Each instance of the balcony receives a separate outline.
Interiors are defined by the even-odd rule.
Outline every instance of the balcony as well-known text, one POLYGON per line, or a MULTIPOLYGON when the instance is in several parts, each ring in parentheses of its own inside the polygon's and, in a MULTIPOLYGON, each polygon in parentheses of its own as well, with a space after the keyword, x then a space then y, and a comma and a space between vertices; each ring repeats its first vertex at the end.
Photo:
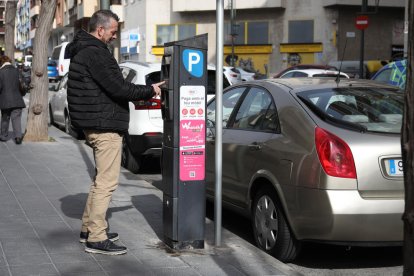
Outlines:
POLYGON ((0 34, 4 34, 5 32, 5 28, 4 27, 0 27, 0 34))
POLYGON ((94 12, 95 12, 98 5, 98 2, 94 0, 95 1, 83 1, 81 5, 80 3, 78 6, 78 19, 81 19, 87 17, 91 17, 94 12))
MULTIPOLYGON (((323 0, 321 4, 325 7, 336 6, 356 6, 361 7, 361 0, 323 0)), ((402 8, 400 7, 405 7, 405 0, 383 0, 379 1, 379 7, 397 7, 402 8)), ((374 1, 370 1, 368 0, 368 4, 370 8, 376 5, 374 5, 374 1)))
MULTIPOLYGON (((205 1, 199 1, 177 0, 172 0, 173 2, 172 6, 174 12, 179 12, 202 11, 212 11, 216 10, 216 1, 211 0, 205 1)), ((237 4, 235 8, 239 9, 243 9, 276 8, 285 8, 286 4, 285 5, 286 0, 275 0, 271 1, 263 0, 254 0, 256 1, 248 0, 237 0, 237 4)))

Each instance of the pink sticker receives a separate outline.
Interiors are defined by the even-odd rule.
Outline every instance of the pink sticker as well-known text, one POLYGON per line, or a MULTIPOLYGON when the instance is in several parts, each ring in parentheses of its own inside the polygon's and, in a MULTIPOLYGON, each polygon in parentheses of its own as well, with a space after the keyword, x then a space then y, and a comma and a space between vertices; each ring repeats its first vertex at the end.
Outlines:
POLYGON ((205 86, 182 86, 180 89, 180 127, 179 131, 180 175, 180 181, 199 181, 205 179, 205 114, 205 86))

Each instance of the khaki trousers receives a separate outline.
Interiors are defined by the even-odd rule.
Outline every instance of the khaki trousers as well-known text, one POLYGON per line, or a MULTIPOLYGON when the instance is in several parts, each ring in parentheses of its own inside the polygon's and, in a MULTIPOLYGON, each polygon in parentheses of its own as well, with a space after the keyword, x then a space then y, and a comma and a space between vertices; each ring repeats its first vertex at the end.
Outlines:
POLYGON ((95 179, 91 185, 88 197, 82 219, 82 232, 89 232, 88 242, 96 242, 106 240, 108 235, 106 233, 108 226, 106 219, 106 215, 112 195, 118 185, 121 163, 122 135, 116 132, 98 131, 92 131, 86 130, 85 135, 87 140, 93 149, 96 171, 95 179))

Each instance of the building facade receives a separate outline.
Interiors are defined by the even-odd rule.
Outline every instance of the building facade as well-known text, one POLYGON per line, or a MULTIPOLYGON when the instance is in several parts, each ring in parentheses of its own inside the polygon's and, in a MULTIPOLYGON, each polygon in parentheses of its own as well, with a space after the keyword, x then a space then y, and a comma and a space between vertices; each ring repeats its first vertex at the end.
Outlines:
MULTIPOLYGON (((273 73, 296 63, 307 63, 324 64, 340 60, 359 60, 362 32, 355 27, 355 18, 361 14, 362 0, 224 0, 225 11, 224 26, 224 59, 227 63, 250 67, 263 73, 273 73)), ((216 0, 199 1, 177 0, 110 0, 110 9, 120 16, 119 38, 115 43, 115 55, 118 60, 134 60, 150 62, 159 62, 162 56, 164 43, 206 33, 208 34, 208 62, 214 65, 216 58, 216 0)), ((365 13, 368 17, 369 25, 364 31, 364 44, 365 60, 389 60, 400 54, 404 45, 404 10, 405 0, 369 0, 365 13)), ((65 41, 71 41, 75 32, 81 28, 87 29, 90 16, 99 8, 100 0, 58 0, 54 27, 49 44, 51 48, 65 41)))
POLYGON ((40 10, 41 0, 19 0, 17 4, 16 16, 15 29, 15 41, 16 49, 22 51, 24 55, 32 54, 35 34, 38 24, 40 10))
MULTIPOLYGON (((263 0, 252 1, 248 0, 225 0, 224 37, 224 59, 230 64, 232 56, 236 58, 235 65, 250 66, 263 73, 275 72, 297 63, 307 63, 326 64, 340 59, 349 60, 359 60, 361 40, 361 31, 356 28, 355 19, 361 12, 362 0, 273 0, 269 1, 263 0)), ((198 1, 176 0, 123 0, 125 23, 121 29, 121 60, 132 59, 143 61, 159 61, 163 53, 163 43, 205 33, 209 33, 208 63, 215 63, 216 23, 216 0, 198 1)), ((404 0, 383 0, 379 1, 369 0, 366 14, 369 18, 369 26, 364 32, 365 40, 365 60, 388 60, 400 53, 404 43, 403 31, 404 23, 404 0)))

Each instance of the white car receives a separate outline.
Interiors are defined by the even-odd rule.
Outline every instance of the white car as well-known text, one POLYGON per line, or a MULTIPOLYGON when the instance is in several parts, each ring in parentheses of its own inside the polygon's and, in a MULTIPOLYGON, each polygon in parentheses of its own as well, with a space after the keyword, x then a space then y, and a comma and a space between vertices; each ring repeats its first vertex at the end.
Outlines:
MULTIPOLYGON (((130 120, 128 133, 125 137, 123 142, 122 165, 133 173, 138 173, 142 163, 145 158, 159 156, 161 153, 163 129, 163 122, 161 112, 161 104, 160 99, 151 99, 147 101, 129 102, 130 114, 130 120)), ((123 75, 126 80, 135 84, 146 85, 150 85, 161 81, 161 63, 149 63, 133 61, 119 63, 123 75)), ((215 68, 212 66, 207 66, 208 71, 207 100, 213 97, 216 91, 215 86, 215 68)), ((231 85, 225 74, 223 74, 223 89, 231 85)))
POLYGON ((255 79, 254 77, 256 74, 256 72, 252 70, 246 68, 236 67, 235 69, 239 72, 241 76, 241 80, 244 81, 251 81, 255 79))
MULTIPOLYGON (((161 113, 161 99, 152 99, 145 101, 129 102, 130 118, 128 133, 124 137, 122 151, 122 165, 133 173, 138 173, 145 159, 147 158, 160 156, 162 144, 163 124, 161 113)), ((160 82, 160 73, 161 63, 149 63, 128 61, 119 64, 125 80, 135 84, 146 85, 150 85, 154 83, 160 82)))
POLYGON ((241 76, 241 75, 237 70, 236 68, 227 66, 223 66, 223 72, 226 77, 230 83, 232 85, 238 83, 242 81, 241 76))
POLYGON ((330 70, 316 69, 304 69, 300 70, 292 70, 287 72, 281 76, 279 77, 282 78, 290 78, 311 77, 335 77, 339 74, 341 79, 342 78, 350 78, 348 77, 350 76, 345 73, 337 71, 330 70))

